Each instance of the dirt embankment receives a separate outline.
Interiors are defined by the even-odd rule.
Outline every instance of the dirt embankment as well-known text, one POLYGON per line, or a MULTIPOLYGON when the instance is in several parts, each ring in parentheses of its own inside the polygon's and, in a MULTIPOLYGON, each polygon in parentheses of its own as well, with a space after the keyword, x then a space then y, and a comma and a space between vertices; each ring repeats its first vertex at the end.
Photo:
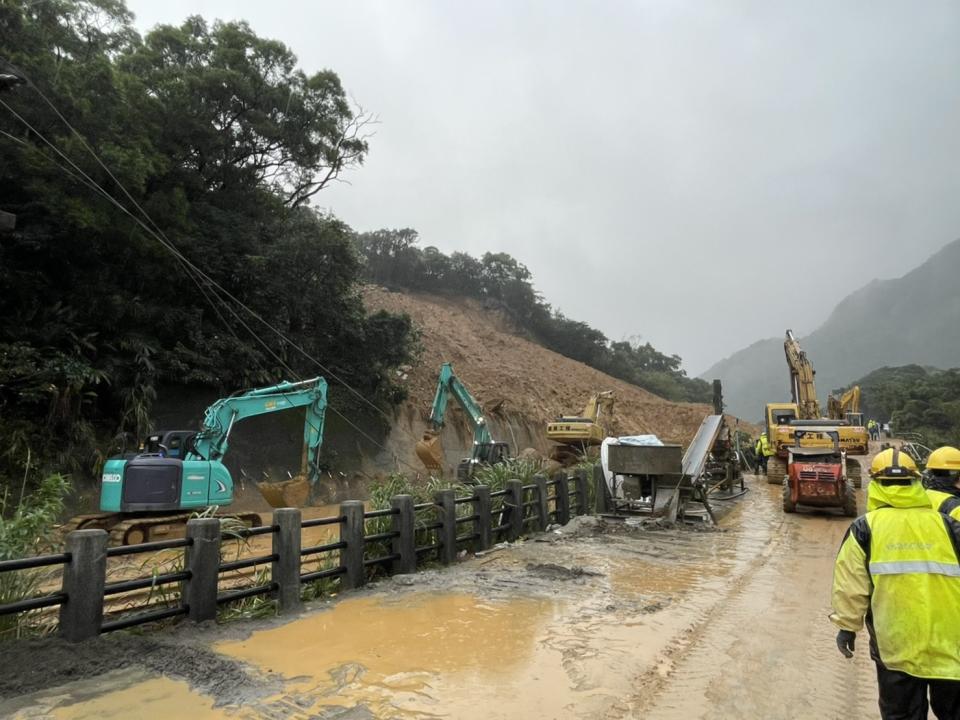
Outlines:
MULTIPOLYGON (((492 422, 495 438, 510 441, 518 450, 528 445, 544 451, 549 445, 545 437, 545 424, 561 414, 578 414, 594 392, 614 389, 617 399, 612 421, 605 426, 610 434, 656 434, 665 442, 688 444, 705 416, 713 411, 707 404, 674 403, 545 348, 518 334, 498 312, 486 310, 476 301, 394 291, 371 285, 363 292, 368 309, 408 314, 420 330, 423 353, 420 361, 400 378, 409 391, 409 405, 398 417, 397 430, 391 438, 392 449, 402 458, 412 454, 412 443, 425 429, 441 363, 452 362, 456 373, 480 402, 492 422)), ((470 435, 462 418, 446 445, 469 444, 470 435)), ((453 416, 459 418, 459 409, 454 409, 453 416)))

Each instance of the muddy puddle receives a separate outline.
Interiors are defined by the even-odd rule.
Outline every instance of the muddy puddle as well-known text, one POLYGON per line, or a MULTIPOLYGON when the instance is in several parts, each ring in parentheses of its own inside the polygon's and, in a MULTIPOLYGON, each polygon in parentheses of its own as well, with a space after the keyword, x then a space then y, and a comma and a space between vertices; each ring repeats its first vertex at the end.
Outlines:
POLYGON ((76 682, 52 692, 44 692, 23 701, 18 708, 7 707, 3 716, 16 720, 127 720, 133 718, 195 718, 199 720, 225 720, 230 717, 225 711, 214 708, 215 700, 192 690, 187 682, 163 677, 152 677, 138 671, 118 671, 98 679, 76 682))
POLYGON ((558 604, 548 599, 517 599, 509 602, 488 601, 466 594, 435 595, 415 594, 392 599, 362 598, 344 600, 331 609, 287 625, 261 631, 244 640, 218 644, 214 650, 251 664, 263 673, 279 673, 287 679, 287 694, 316 713, 332 707, 361 707, 375 717, 418 716, 434 715, 442 701, 444 713, 452 712, 449 700, 455 698, 462 714, 489 698, 489 688, 502 688, 511 694, 535 681, 538 674, 550 683, 560 679, 538 669, 537 657, 551 651, 541 643, 545 628, 560 610, 558 604))

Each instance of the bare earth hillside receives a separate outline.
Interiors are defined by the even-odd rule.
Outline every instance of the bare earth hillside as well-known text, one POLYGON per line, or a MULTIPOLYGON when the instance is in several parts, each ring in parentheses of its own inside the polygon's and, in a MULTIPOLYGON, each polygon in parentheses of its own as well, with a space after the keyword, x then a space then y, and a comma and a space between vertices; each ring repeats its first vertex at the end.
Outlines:
POLYGON ((486 311, 476 301, 394 291, 370 285, 363 292, 368 309, 408 314, 422 333, 423 354, 419 363, 409 371, 406 381, 411 403, 426 420, 433 397, 438 370, 443 362, 452 362, 457 374, 492 417, 520 417, 534 425, 548 422, 561 413, 570 414, 579 412, 593 392, 612 389, 617 397, 613 423, 606 428, 612 434, 656 434, 664 441, 686 444, 691 440, 704 417, 713 410, 707 405, 672 403, 637 387, 553 352, 520 336, 495 312, 486 311))

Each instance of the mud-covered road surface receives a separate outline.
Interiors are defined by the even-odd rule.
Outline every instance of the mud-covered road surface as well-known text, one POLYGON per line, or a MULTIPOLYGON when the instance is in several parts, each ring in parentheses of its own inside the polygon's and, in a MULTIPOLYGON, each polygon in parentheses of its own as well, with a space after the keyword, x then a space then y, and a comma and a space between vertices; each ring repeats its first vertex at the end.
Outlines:
POLYGON ((380 581, 366 589, 308 607, 300 616, 196 628, 186 625, 142 635, 120 633, 73 647, 54 640, 35 640, 3 647, 4 673, 0 674, 0 716, 19 718, 236 718, 240 719, 363 718, 877 718, 875 679, 862 637, 854 660, 846 660, 836 651, 833 627, 827 619, 833 559, 849 519, 824 513, 782 514, 779 488, 748 477, 748 494, 730 504, 718 530, 656 527, 582 518, 563 529, 440 569, 380 581))

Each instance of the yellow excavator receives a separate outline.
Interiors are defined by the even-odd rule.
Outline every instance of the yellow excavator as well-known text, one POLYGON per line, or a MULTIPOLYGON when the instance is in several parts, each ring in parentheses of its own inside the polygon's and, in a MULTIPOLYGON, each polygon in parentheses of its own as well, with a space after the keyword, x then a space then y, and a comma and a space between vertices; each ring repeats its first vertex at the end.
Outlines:
POLYGON ((863 415, 860 410, 861 390, 858 385, 852 387, 837 398, 831 393, 828 397, 828 417, 832 419, 841 420, 846 420, 850 425, 857 426, 864 426, 863 415))
POLYGON ((546 433, 548 438, 556 443, 551 452, 551 459, 566 465, 571 464, 581 458, 586 452, 588 447, 600 445, 606 435, 605 430, 599 423, 601 416, 612 414, 615 401, 615 393, 609 390, 595 393, 586 404, 582 413, 576 416, 560 416, 547 425, 546 433))
POLYGON ((840 449, 846 453, 847 474, 857 487, 861 487, 861 465, 851 456, 868 454, 868 434, 859 411, 860 392, 858 388, 828 402, 829 417, 822 416, 815 386, 815 369, 792 332, 788 328, 784 343, 785 355, 790 374, 792 403, 770 403, 766 405, 766 425, 767 435, 774 452, 767 465, 767 479, 770 484, 781 484, 787 469, 787 460, 790 448, 795 446, 795 431, 799 428, 805 430, 800 444, 804 447, 832 447, 833 440, 826 433, 835 429, 839 436, 840 449), (810 432, 819 427, 823 432, 810 432))

